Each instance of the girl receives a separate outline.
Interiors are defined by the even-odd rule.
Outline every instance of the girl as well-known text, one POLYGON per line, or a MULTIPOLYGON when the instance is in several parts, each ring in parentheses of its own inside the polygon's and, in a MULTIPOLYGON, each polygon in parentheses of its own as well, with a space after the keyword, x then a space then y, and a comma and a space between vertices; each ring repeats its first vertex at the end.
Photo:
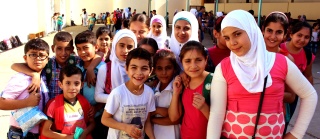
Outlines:
MULTIPOLYGON (((150 38, 145 38, 143 39, 139 42, 138 47, 140 47, 147 50, 152 56, 153 57, 158 50, 158 46, 156 41, 154 39, 150 38)), ((147 81, 144 83, 146 84, 153 89, 155 89, 156 86, 158 82, 158 80, 155 74, 153 72, 149 77, 147 81)))
POLYGON ((319 31, 320 33, 319 28, 319 23, 314 23, 313 25, 312 36, 311 45, 310 43, 311 47, 311 50, 314 55, 316 55, 317 49, 318 49, 319 35, 319 31))
POLYGON ((229 13, 224 19, 221 26, 222 33, 226 41, 227 47, 232 51, 229 58, 224 59, 217 67, 213 76, 212 85, 210 115, 207 132, 207 138, 214 139, 220 138, 220 135, 225 138, 250 138, 255 136, 261 138, 282 138, 284 126, 284 119, 282 110, 284 87, 286 83, 301 99, 301 107, 298 118, 293 129, 283 137, 286 139, 293 138, 302 138, 314 113, 317 101, 317 95, 315 90, 310 83, 306 80, 293 63, 282 55, 268 52, 266 49, 263 37, 255 20, 251 14, 242 10, 236 10, 229 13), (295 83, 299 80, 299 84, 295 83))
POLYGON ((99 27, 97 31, 96 32, 97 43, 98 47, 98 51, 103 53, 104 54, 104 58, 103 56, 102 61, 105 61, 106 63, 110 61, 109 59, 110 53, 110 46, 112 38, 112 34, 110 30, 106 27, 99 27))
POLYGON ((171 37, 169 44, 169 47, 177 57, 178 64, 182 67, 179 58, 180 51, 183 45, 189 41, 191 40, 198 41, 198 22, 195 16, 191 13, 186 11, 183 11, 176 14, 173 19, 173 25, 171 37))
POLYGON ((111 21, 110 13, 108 12, 106 12, 106 18, 107 16, 106 21, 105 23, 108 29, 111 29, 111 25, 112 19, 111 21))
POLYGON ((168 42, 168 38, 166 28, 166 23, 163 17, 164 16, 158 15, 154 15, 156 16, 153 16, 150 23, 151 29, 148 35, 147 36, 156 40, 158 44, 158 48, 161 49, 167 48, 168 44, 165 43, 168 42))
POLYGON ((115 88, 121 84, 126 82, 128 80, 128 76, 125 71, 125 63, 126 57, 129 51, 133 50, 136 46, 137 44, 135 36, 130 30, 124 29, 118 32, 114 37, 112 44, 110 59, 111 61, 100 67, 97 76, 97 81, 95 91, 95 100, 98 102, 102 103, 106 103, 109 94, 113 88, 115 88), (111 79, 115 79, 113 80, 111 82, 111 79))
POLYGON ((196 41, 190 41, 183 45, 181 50, 180 57, 185 72, 190 78, 188 85, 184 89, 182 95, 182 100, 183 101, 179 100, 182 89, 181 81, 181 77, 177 76, 173 84, 173 94, 171 103, 168 112, 170 120, 174 122, 178 120, 182 117, 181 134, 182 139, 190 138, 195 139, 206 139, 206 132, 209 114, 209 104, 208 100, 210 92, 208 89, 210 89, 210 84, 206 84, 211 81, 212 75, 205 71, 205 67, 207 62, 207 54, 204 46, 200 43, 196 41), (184 112, 182 112, 182 107, 183 105, 184 112), (206 98, 203 96, 207 96, 206 98))
POLYGON ((168 116, 168 108, 170 104, 172 97, 173 89, 172 85, 173 83, 173 79, 179 72, 179 66, 176 61, 175 55, 170 50, 164 49, 160 49, 162 50, 157 51, 153 59, 154 61, 153 65, 154 71, 160 82, 157 85, 155 91, 155 97, 156 111, 151 114, 152 118, 151 117, 151 121, 154 125, 154 130, 155 138, 158 139, 179 139, 180 137, 180 127, 179 122, 171 122, 168 116))
POLYGON ((149 31, 149 26, 147 22, 148 17, 147 19, 146 15, 142 14, 137 14, 135 15, 130 19, 129 28, 136 36, 138 44, 143 38, 145 38, 146 37, 149 31))

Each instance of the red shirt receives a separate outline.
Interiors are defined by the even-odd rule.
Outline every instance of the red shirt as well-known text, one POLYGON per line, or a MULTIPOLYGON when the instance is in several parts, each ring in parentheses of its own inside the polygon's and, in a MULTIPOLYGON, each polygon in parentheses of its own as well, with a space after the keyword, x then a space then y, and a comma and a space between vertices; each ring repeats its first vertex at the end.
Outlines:
POLYGON ((230 56, 230 50, 228 49, 221 49, 216 45, 208 49, 209 55, 211 59, 213 62, 214 66, 216 66, 225 58, 230 56))
POLYGON ((203 83, 196 88, 195 89, 185 88, 183 93, 182 100, 183 105, 184 109, 184 113, 183 120, 181 126, 181 138, 184 139, 204 139, 206 138, 207 128, 208 119, 206 119, 206 118, 201 111, 192 106, 193 98, 193 93, 197 92, 202 95, 203 83))

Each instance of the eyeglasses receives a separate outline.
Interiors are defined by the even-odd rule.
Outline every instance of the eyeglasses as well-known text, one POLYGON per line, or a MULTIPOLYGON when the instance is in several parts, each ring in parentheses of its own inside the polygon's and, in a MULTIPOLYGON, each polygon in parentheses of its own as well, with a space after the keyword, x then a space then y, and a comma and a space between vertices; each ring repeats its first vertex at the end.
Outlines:
POLYGON ((40 55, 33 53, 32 54, 28 54, 29 57, 33 59, 41 58, 39 59, 42 61, 48 58, 48 56, 46 55, 40 55))

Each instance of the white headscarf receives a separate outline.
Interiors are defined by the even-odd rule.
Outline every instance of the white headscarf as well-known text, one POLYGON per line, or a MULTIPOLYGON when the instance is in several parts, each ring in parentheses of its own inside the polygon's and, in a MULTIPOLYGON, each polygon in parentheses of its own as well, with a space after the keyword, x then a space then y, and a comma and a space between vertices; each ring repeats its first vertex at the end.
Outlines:
POLYGON ((111 53, 110 55, 111 65, 111 69, 112 89, 113 89, 129 80, 129 78, 125 70, 125 61, 120 61, 118 57, 116 55, 116 46, 118 42, 121 38, 128 37, 134 40, 134 48, 138 47, 137 46, 137 40, 135 34, 131 31, 127 29, 123 29, 119 31, 118 31, 114 37, 112 43, 111 53))
POLYGON ((221 12, 217 12, 216 15, 217 18, 224 15, 223 14, 222 12, 221 12))
POLYGON ((167 38, 167 34, 166 27, 167 29, 166 24, 166 23, 163 16, 159 15, 156 15, 151 18, 150 27, 152 27, 152 24, 155 19, 159 19, 158 22, 159 20, 162 26, 162 31, 160 35, 158 36, 154 36, 151 29, 151 32, 150 30, 147 36, 148 37, 155 39, 158 45, 159 50, 160 49, 162 49, 166 48, 165 44, 165 40, 166 41, 168 37, 167 38))
POLYGON ((171 49, 176 56, 178 59, 179 57, 180 51, 183 45, 189 41, 193 40, 195 41, 199 41, 198 38, 198 32, 199 26, 197 18, 191 13, 187 11, 183 11, 179 12, 174 16, 173 21, 172 31, 171 38, 169 44, 170 49, 171 49), (183 43, 179 43, 175 37, 174 32, 175 34, 174 30, 175 22, 176 24, 177 20, 188 20, 188 21, 191 25, 191 33, 192 33, 188 41, 187 41, 183 43))
POLYGON ((268 78, 267 82, 266 87, 272 86, 272 79, 270 75, 270 71, 274 64, 275 58, 275 54, 267 51, 263 36, 255 20, 251 14, 246 11, 242 10, 234 10, 226 15, 221 24, 221 30, 227 27, 235 27, 244 30, 247 34, 251 42, 251 47, 249 51, 245 55, 240 57, 235 54, 232 51, 230 55, 230 60, 234 71, 237 77, 241 84, 249 93, 254 93, 263 92, 264 79, 268 74, 268 78))
POLYGON ((189 11, 196 16, 197 16, 198 13, 196 9, 193 8, 189 11))
POLYGON ((129 15, 129 10, 130 9, 126 8, 124 10, 123 16, 124 14, 124 19, 127 19, 129 15))

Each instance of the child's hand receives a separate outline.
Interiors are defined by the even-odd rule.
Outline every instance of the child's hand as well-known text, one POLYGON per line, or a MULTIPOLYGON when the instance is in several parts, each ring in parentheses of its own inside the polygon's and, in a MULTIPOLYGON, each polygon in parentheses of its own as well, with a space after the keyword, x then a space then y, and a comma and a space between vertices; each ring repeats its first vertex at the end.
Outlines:
POLYGON ((141 133, 141 129, 139 129, 136 125, 132 124, 128 124, 125 131, 127 134, 133 138, 139 138, 143 135, 141 133))
POLYGON ((86 79, 88 87, 91 88, 91 84, 93 86, 95 86, 96 82, 96 76, 94 72, 94 69, 87 69, 86 75, 86 79))
POLYGON ((190 78, 183 70, 180 74, 180 76, 182 80, 183 85, 186 87, 188 87, 189 86, 190 78))
POLYGON ((34 91, 30 93, 28 98, 27 99, 26 97, 28 106, 33 107, 33 106, 37 106, 38 105, 41 98, 41 96, 38 92, 34 91))
POLYGON ((194 92, 193 101, 192 105, 199 110, 200 110, 206 105, 205 100, 205 98, 200 94, 196 92, 195 94, 194 92))
POLYGON ((176 95, 180 95, 182 91, 181 77, 179 75, 175 77, 173 84, 173 94, 176 95))
POLYGON ((29 85, 27 89, 28 89, 29 93, 33 92, 40 89, 40 81, 41 83, 40 74, 38 73, 33 73, 31 84, 29 85))

